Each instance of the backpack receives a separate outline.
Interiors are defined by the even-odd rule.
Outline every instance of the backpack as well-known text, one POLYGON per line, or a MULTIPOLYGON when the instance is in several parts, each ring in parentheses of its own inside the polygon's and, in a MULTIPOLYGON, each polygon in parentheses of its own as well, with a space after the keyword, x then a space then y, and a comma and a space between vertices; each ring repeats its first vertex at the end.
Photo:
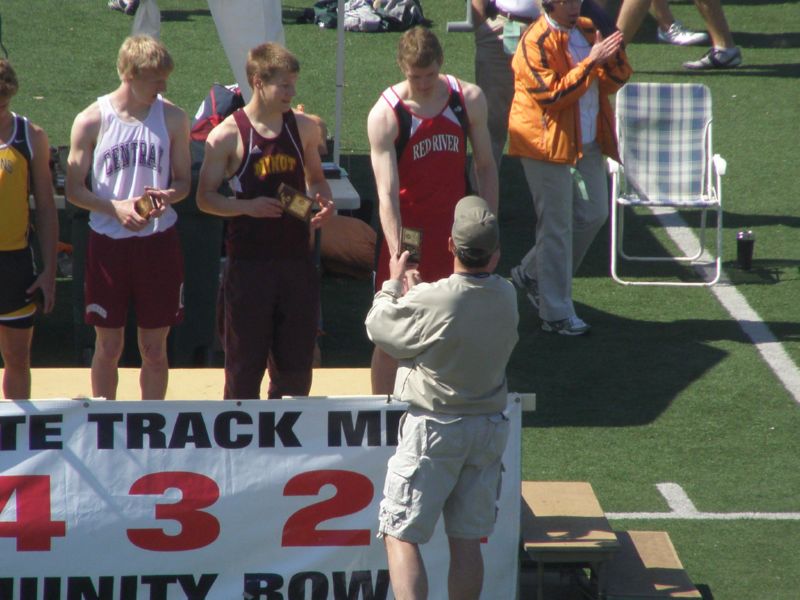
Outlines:
MULTIPOLYGON (((370 32, 395 31, 404 31, 416 25, 430 25, 430 21, 425 18, 419 0, 351 0, 345 4, 345 29, 349 31, 366 31, 370 32)), ((314 23, 323 28, 337 28, 337 0, 319 0, 313 5, 314 23)))
POLYGON ((377 32, 385 29, 383 19, 374 11, 371 0, 348 0, 345 4, 345 18, 344 27, 345 31, 372 32, 377 32))
POLYGON ((214 82, 206 97, 200 105, 193 119, 190 132, 192 163, 193 167, 198 169, 203 160, 204 144, 211 130, 236 110, 243 107, 245 103, 238 85, 234 84, 227 86, 214 82))
POLYGON ((388 31, 404 31, 418 25, 430 26, 430 21, 424 17, 424 14, 419 0, 375 0, 373 5, 375 10, 381 17, 386 22, 388 31))
POLYGON ((314 23, 322 28, 333 29, 337 28, 337 0, 319 0, 313 5, 314 19, 314 23))
POLYGON ((193 119, 190 136, 193 141, 205 142, 210 131, 236 110, 243 107, 245 103, 238 85, 234 84, 227 86, 218 83, 214 83, 206 97, 200 105, 193 119))

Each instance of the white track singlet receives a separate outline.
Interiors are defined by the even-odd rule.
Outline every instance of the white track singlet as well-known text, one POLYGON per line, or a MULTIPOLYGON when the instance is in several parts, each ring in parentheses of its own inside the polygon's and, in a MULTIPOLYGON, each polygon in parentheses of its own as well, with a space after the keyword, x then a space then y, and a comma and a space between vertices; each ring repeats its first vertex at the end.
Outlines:
MULTIPOLYGON (((92 187, 95 194, 102 199, 126 199, 140 196, 146 186, 162 189, 168 188, 170 177, 170 142, 164 114, 164 101, 159 95, 144 121, 125 121, 119 118, 107 95, 97 99, 101 114, 101 126, 93 158, 92 187)), ((136 236, 142 237, 166 230, 175 224, 177 215, 172 207, 168 206, 165 212, 141 230, 134 232, 123 227, 115 217, 94 211, 90 214, 90 226, 95 232, 117 239, 136 236)))

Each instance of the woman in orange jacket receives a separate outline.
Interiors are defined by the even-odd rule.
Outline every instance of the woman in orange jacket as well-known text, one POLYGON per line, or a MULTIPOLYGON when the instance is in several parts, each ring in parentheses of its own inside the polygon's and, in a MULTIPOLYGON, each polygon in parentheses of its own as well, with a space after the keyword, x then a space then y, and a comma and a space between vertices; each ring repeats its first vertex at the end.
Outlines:
POLYGON ((589 332, 589 325, 576 315, 572 301, 572 278, 593 239, 608 217, 608 194, 604 155, 618 158, 613 114, 608 96, 620 89, 633 73, 622 46, 622 36, 619 30, 603 38, 589 19, 579 16, 582 0, 542 0, 544 14, 523 34, 512 62, 515 78, 515 92, 509 119, 509 154, 520 157, 533 200, 537 217, 535 245, 512 271, 513 282, 526 293, 541 317, 543 330, 566 335, 581 335, 589 332))

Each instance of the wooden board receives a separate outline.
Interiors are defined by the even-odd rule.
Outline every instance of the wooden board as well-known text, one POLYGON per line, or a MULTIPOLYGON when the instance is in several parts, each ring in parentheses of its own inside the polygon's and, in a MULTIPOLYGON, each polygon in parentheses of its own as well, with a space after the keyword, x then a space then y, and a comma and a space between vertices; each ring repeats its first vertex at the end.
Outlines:
MULTIPOLYGON (((32 370, 32 399, 91 397, 90 369, 70 369, 41 368, 32 370)), ((171 369, 166 398, 170 400, 217 400, 222 399, 225 372, 221 369, 204 369, 171 369)), ((367 368, 347 369, 315 369, 310 396, 328 396, 371 395, 370 370, 367 368)), ((141 395, 139 385, 139 369, 129 368, 120 368, 119 373, 119 382, 117 398, 121 400, 139 400, 141 395)), ((265 375, 261 391, 261 398, 267 398, 268 378, 265 375)), ((3 372, 0 368, 0 378, 3 372)))
POLYGON ((566 553, 614 550, 618 547, 618 541, 608 522, 589 482, 539 482, 523 481, 521 487, 523 504, 522 509, 521 534, 525 550, 531 555, 545 553, 566 553))
POLYGON ((621 548, 606 565, 607 587, 607 600, 628 600, 662 598, 702 598, 701 594, 696 588, 686 573, 668 534, 662 531, 630 531, 617 533, 621 548))

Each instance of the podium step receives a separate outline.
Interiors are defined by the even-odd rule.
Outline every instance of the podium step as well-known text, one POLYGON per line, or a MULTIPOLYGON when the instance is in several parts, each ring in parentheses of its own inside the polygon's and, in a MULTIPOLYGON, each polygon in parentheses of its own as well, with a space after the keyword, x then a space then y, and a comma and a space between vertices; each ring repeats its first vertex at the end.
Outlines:
MULTIPOLYGON (((32 398, 37 399, 91 397, 91 387, 90 370, 86 368, 67 369, 59 368, 32 368, 32 398)), ((196 368, 198 369, 171 369, 166 397, 169 400, 218 400, 223 398, 224 373, 222 369, 196 368)), ((323 368, 314 370, 310 396, 371 395, 370 369, 366 368, 323 368)), ((118 400, 139 400, 141 395, 139 385, 139 369, 122 367, 119 371, 118 400)), ((269 380, 265 375, 261 390, 261 397, 266 399, 269 380)))

